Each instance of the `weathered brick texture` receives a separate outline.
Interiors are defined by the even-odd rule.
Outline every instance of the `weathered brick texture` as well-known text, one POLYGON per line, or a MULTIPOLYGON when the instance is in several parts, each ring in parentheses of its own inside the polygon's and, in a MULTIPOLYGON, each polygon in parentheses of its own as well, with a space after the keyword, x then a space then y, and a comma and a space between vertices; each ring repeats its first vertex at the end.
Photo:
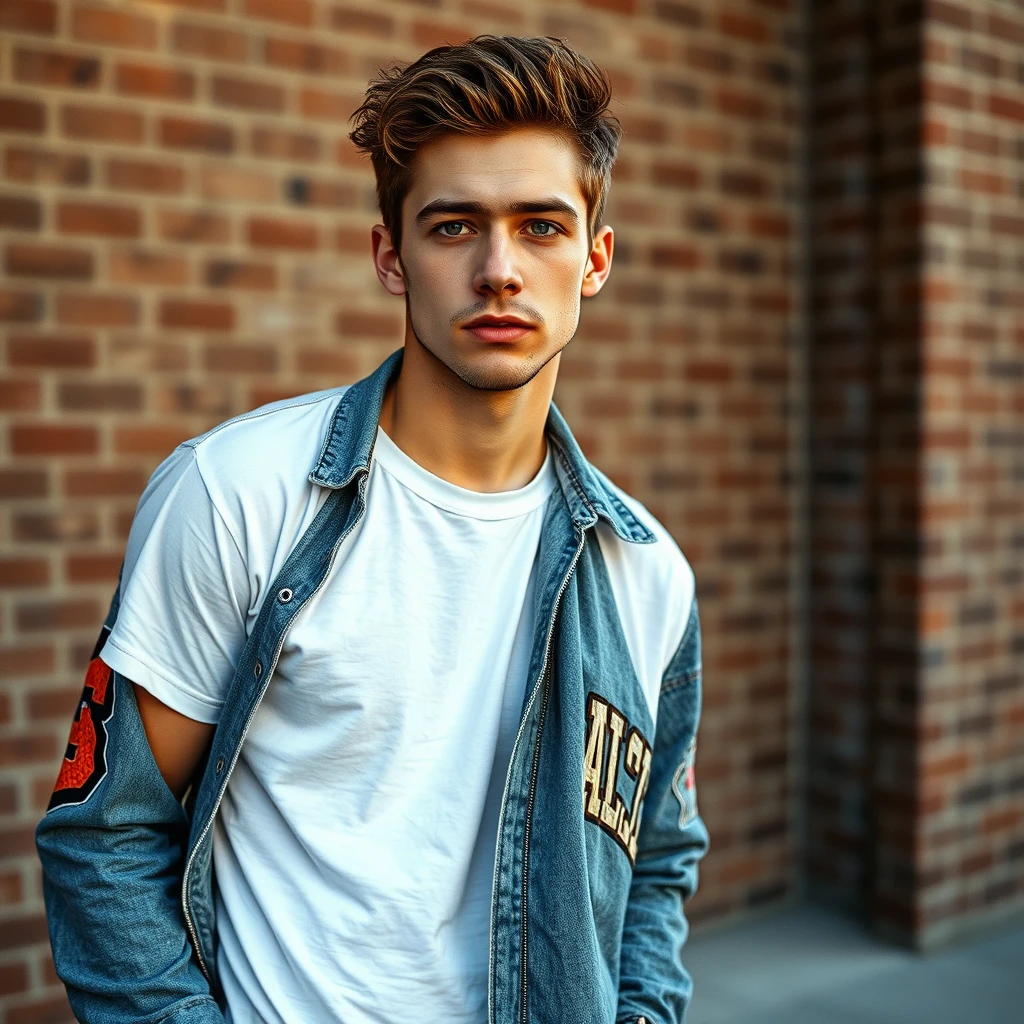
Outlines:
POLYGON ((401 341, 401 304, 383 294, 368 259, 375 204, 371 174, 345 138, 348 118, 375 68, 481 31, 553 34, 569 38, 609 69, 626 133, 608 213, 617 234, 616 269, 604 294, 585 305, 580 332, 565 356, 557 398, 591 457, 663 518, 696 568, 705 634, 706 709, 698 766, 701 806, 715 839, 692 915, 699 920, 781 898, 792 890, 796 874, 792 611, 796 458, 795 344, 800 327, 799 234, 802 74, 800 11, 795 0, 595 0, 581 2, 222 0, 173 2, 6 0, 0 7, 0 84, 3 374, 0 455, 0 657, 5 677, 0 714, 0 1020, 66 1020, 62 993, 48 960, 39 875, 29 837, 55 777, 86 658, 105 608, 136 500, 149 473, 177 442, 262 401, 349 381, 369 371, 401 341))
POLYGON ((813 6, 810 75, 814 85, 811 211, 812 604, 809 868, 814 888, 848 905, 868 907, 878 929, 919 946, 934 945, 1024 906, 1024 709, 1019 554, 1022 544, 1021 413, 1024 409, 1019 273, 1024 263, 1021 199, 1024 16, 1010 5, 993 2, 884 3, 879 0, 840 0, 813 6))

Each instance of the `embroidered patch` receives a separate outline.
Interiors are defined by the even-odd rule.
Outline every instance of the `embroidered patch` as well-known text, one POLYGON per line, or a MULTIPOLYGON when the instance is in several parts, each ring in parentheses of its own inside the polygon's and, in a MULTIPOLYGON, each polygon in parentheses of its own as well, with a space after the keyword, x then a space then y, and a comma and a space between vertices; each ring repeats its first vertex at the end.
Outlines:
MULTIPOLYGON (((113 714, 114 704, 114 689, 111 669, 95 655, 88 665, 81 700, 71 727, 67 748, 47 811, 63 806, 80 804, 86 801, 106 775, 107 723, 113 714)), ((106 634, 102 634, 96 648, 101 647, 106 634)))
POLYGON ((697 816, 697 809, 694 765, 695 761, 696 742, 695 738, 690 744, 682 762, 675 772, 672 783, 672 789, 680 805, 681 809, 678 824, 678 828, 682 829, 697 816))
POLYGON ((584 744, 583 785, 584 819, 597 825, 613 839, 626 855, 631 866, 635 863, 643 800, 649 784, 652 752, 651 745, 639 730, 630 724, 619 709, 596 693, 590 691, 587 698, 587 733, 584 744), (620 763, 624 766, 627 774, 634 782, 632 797, 628 807, 617 790, 620 763))

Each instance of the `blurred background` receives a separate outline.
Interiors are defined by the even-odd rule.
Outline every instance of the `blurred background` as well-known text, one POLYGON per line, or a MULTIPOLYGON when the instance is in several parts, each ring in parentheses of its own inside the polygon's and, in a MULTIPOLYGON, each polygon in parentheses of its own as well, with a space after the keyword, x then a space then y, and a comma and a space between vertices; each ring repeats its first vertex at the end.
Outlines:
POLYGON ((379 287, 369 259, 369 228, 377 219, 371 170, 346 140, 347 120, 377 68, 482 32, 562 36, 608 69, 625 132, 607 216, 616 231, 615 271, 564 356, 556 399, 589 456, 668 525, 696 571, 703 626, 705 707, 697 758, 698 801, 713 838, 691 914, 698 965, 743 962, 806 963, 767 926, 764 912, 805 903, 802 934, 856 938, 884 958, 962 945, 1024 914, 1024 60, 1024 3, 997 0, 350 0, 0 0, 0 328, 0 672, 0 1022, 61 1024, 70 1018, 50 961, 32 832, 55 779, 86 663, 113 588, 136 501, 152 469, 179 441, 268 400, 353 381, 402 343, 402 305, 379 287))

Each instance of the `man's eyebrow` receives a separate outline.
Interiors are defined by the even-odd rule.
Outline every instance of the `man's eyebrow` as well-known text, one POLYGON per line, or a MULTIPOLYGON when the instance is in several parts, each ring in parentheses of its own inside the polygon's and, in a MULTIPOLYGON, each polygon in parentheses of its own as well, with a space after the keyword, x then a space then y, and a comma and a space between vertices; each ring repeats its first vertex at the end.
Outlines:
POLYGON ((476 201, 464 200, 441 199, 430 202, 417 213, 415 219, 416 223, 421 223, 436 215, 443 214, 457 215, 462 214, 484 216, 492 214, 559 213, 576 223, 580 219, 574 207, 564 200, 554 197, 547 197, 535 200, 513 202, 496 209, 476 201))

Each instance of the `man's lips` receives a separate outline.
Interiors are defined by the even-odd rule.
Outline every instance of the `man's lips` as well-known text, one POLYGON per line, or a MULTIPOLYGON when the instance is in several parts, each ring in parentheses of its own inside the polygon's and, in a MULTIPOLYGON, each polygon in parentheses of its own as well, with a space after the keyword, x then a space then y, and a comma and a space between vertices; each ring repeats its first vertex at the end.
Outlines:
POLYGON ((534 329, 533 325, 525 321, 512 317, 478 317, 464 326, 481 340, 491 342, 507 342, 517 340, 534 329))

